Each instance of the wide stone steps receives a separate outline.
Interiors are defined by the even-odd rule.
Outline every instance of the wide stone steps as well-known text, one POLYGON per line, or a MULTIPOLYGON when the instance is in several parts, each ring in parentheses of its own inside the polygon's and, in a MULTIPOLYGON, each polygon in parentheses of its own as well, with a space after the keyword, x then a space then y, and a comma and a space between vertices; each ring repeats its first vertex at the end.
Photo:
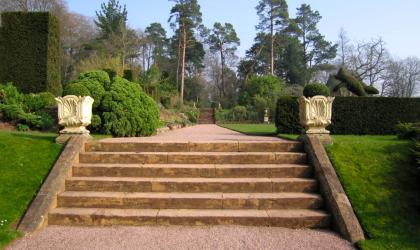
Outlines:
POLYGON ((102 164, 87 163, 83 164, 77 164, 73 166, 72 171, 73 177, 162 177, 185 178, 189 177, 194 178, 202 177, 211 178, 242 178, 246 177, 251 178, 309 178, 312 174, 312 167, 308 165, 298 164, 224 164, 134 164, 102 164))
POLYGON ((127 225, 231 225, 276 226, 292 228, 327 228, 330 224, 330 216, 322 210, 324 201, 318 192, 318 181, 313 178, 313 167, 308 164, 307 157, 301 142, 272 141, 152 142, 121 142, 109 140, 98 142, 85 143, 84 151, 79 154, 78 162, 72 166, 71 176, 65 180, 65 191, 57 195, 57 207, 49 213, 48 224, 55 225, 102 226, 127 225))
POLYGON ((58 196, 58 207, 78 208, 114 208, 137 209, 317 209, 321 207, 323 202, 321 197, 317 194, 295 193, 254 193, 250 194, 246 193, 164 193, 142 192, 125 193, 113 192, 64 192, 58 196))
POLYGON ((238 192, 242 193, 265 192, 314 192, 317 188, 317 181, 313 179, 299 178, 144 178, 122 177, 71 177, 66 180, 65 187, 67 191, 92 191, 115 192, 188 192, 192 193, 203 192, 227 192, 234 193, 238 192))
POLYGON ((87 152, 78 154, 80 163, 99 163, 122 164, 302 164, 306 163, 307 158, 306 153, 296 152, 87 152))
POLYGON ((325 228, 329 226, 330 222, 330 216, 322 211, 302 209, 268 210, 256 210, 202 209, 117 209, 95 208, 56 208, 51 211, 47 222, 51 225, 97 226, 132 225, 132 226, 153 225, 230 225, 234 224, 238 225, 259 226, 274 226, 292 228, 325 228))
POLYGON ((88 152, 302 152, 303 148, 303 144, 300 142, 292 142, 294 141, 286 142, 240 142, 222 142, 217 141, 213 142, 139 142, 129 142, 125 143, 113 142, 90 142, 85 145, 85 151, 88 152))

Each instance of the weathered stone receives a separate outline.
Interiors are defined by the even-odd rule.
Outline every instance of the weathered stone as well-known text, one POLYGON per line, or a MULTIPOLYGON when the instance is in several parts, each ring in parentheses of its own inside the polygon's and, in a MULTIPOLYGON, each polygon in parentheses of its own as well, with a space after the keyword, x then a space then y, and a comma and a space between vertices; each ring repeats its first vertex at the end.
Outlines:
POLYGON ((65 128, 59 132, 62 134, 87 134, 90 132, 84 127, 89 126, 91 122, 92 110, 92 105, 94 101, 90 96, 83 96, 85 97, 77 96, 70 95, 68 96, 55 98, 58 105, 58 112, 59 124, 65 128))
POLYGON ((325 150, 323 145, 317 136, 311 135, 307 135, 303 137, 306 151, 308 154, 310 161, 314 167, 316 176, 319 181, 321 192, 324 196, 328 207, 332 215, 335 226, 343 237, 353 243, 355 243, 361 240, 365 239, 363 230, 357 218, 342 186, 325 150))
POLYGON ((324 128, 331 124, 332 108, 332 104, 334 100, 334 97, 315 96, 311 98, 307 98, 303 96, 298 99, 299 103, 299 116, 301 125, 305 128, 305 134, 329 134, 329 131, 324 128))

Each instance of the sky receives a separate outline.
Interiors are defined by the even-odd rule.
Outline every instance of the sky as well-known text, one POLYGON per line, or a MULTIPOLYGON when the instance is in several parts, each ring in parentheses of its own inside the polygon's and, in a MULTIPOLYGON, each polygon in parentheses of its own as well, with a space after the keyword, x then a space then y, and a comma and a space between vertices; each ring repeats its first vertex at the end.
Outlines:
MULTIPOLYGON (((420 0, 288 0, 290 16, 294 17, 297 9, 302 3, 310 4, 313 10, 318 10, 323 18, 319 24, 319 31, 330 41, 337 42, 340 29, 344 29, 351 40, 360 41, 365 41, 375 38, 382 37, 390 54, 396 58, 404 58, 410 56, 420 57, 420 0)), ((255 27, 259 21, 255 10, 258 0, 199 0, 203 17, 203 23, 208 27, 212 27, 215 21, 232 23, 242 41, 238 51, 238 56, 243 57, 247 49, 251 47, 256 33, 255 27)), ((174 3, 167 0, 120 0, 120 4, 126 4, 128 12, 128 22, 131 28, 143 29, 153 22, 160 22, 171 36, 172 32, 168 24, 169 12, 174 3)), ((70 10, 88 16, 95 17, 95 11, 100 10, 101 3, 108 0, 67 0, 70 10)))

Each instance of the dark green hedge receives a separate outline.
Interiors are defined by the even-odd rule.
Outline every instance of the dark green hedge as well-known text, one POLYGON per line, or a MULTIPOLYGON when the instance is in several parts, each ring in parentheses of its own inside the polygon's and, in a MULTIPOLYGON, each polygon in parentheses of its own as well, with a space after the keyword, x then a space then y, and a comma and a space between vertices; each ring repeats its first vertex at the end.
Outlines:
POLYGON ((21 91, 25 93, 35 93, 48 91, 58 96, 62 93, 60 70, 61 61, 60 40, 60 31, 58 19, 50 14, 45 12, 28 13, 22 12, 7 12, 1 14, 2 26, 0 29, 0 83, 12 82, 21 91))
MULTIPOLYGON (((397 124, 402 123, 415 122, 420 121, 420 98, 395 98, 373 97, 336 97, 333 105, 332 124, 328 129, 334 134, 395 134, 397 124)), ((288 97, 278 99, 276 115, 276 125, 279 133, 298 133, 303 129, 299 124, 299 112, 297 98, 288 97)))

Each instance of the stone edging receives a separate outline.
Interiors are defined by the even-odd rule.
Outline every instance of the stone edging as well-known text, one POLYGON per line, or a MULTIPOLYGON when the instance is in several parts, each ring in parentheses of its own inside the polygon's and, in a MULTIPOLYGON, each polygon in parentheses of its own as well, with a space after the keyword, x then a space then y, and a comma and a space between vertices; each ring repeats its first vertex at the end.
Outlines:
POLYGON ((48 176, 42 185, 40 189, 23 216, 18 226, 18 231, 25 233, 31 233, 44 226, 47 224, 48 214, 49 211, 56 206, 57 198, 57 194, 63 191, 66 177, 70 175, 73 164, 78 161, 78 154, 82 151, 85 143, 91 136, 80 135, 78 136, 74 136, 70 138, 60 156, 54 165, 48 176))
POLYGON ((353 243, 360 241, 365 239, 364 232, 354 212, 350 202, 332 165, 322 143, 317 136, 311 135, 305 135, 300 138, 304 143, 305 150, 308 155, 309 160, 315 169, 315 174, 320 183, 321 192, 325 198, 329 212, 332 213, 334 225, 343 238, 353 243))

